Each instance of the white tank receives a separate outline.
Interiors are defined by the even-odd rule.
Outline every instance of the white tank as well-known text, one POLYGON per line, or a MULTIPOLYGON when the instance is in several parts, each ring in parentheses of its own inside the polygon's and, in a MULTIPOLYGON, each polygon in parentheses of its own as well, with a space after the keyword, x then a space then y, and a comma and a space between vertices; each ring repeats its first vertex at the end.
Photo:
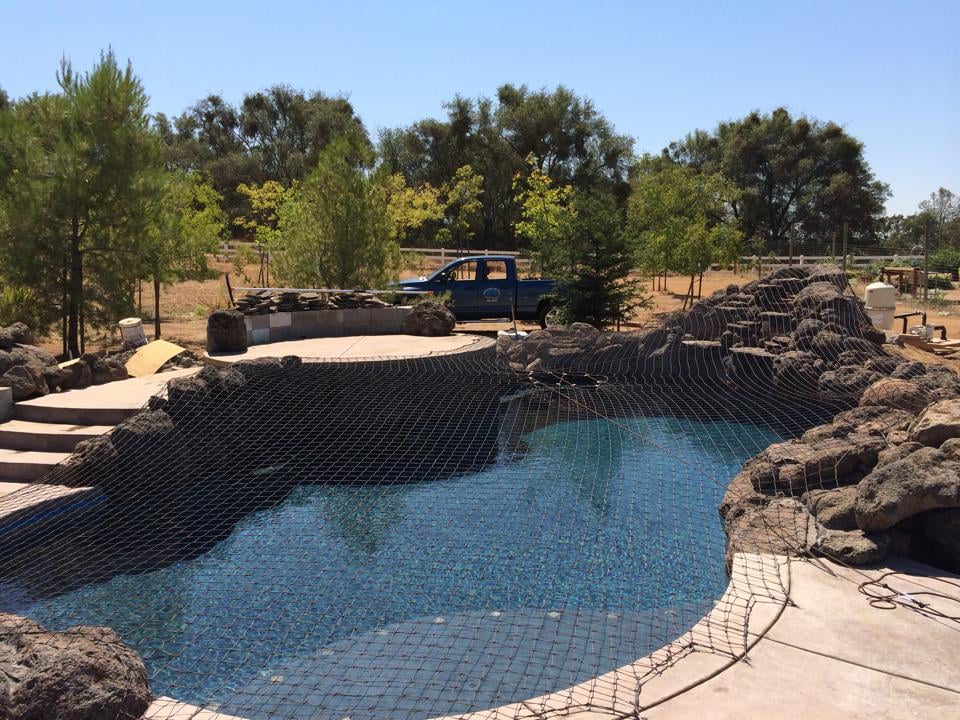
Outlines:
POLYGON ((864 298, 867 312, 873 325, 879 329, 887 330, 892 329, 895 321, 896 299, 896 289, 891 285, 881 282, 873 282, 866 287, 864 298))
POLYGON ((895 308, 896 304, 896 289, 892 285, 881 282, 874 282, 866 286, 864 301, 867 308, 895 308))
POLYGON ((147 343, 142 322, 140 318, 126 318, 118 321, 124 346, 132 348, 141 346, 147 343))

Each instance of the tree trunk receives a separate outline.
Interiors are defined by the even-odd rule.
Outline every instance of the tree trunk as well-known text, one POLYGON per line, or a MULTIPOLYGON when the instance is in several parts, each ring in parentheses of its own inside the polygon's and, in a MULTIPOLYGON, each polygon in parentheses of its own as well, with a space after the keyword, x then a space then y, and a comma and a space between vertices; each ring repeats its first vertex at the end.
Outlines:
POLYGON ((699 275, 699 281, 697 297, 700 301, 702 298, 702 292, 703 276, 704 274, 702 270, 699 275))
POLYGON ((153 274, 154 300, 154 313, 155 317, 154 322, 154 339, 159 340, 161 336, 160 303, 160 296, 161 284, 158 274, 153 274))
POLYGON ((71 358, 79 357, 81 353, 80 340, 80 326, 82 315, 81 311, 83 286, 83 259, 80 247, 79 220, 75 213, 72 220, 70 244, 70 264, 68 286, 67 352, 71 358))

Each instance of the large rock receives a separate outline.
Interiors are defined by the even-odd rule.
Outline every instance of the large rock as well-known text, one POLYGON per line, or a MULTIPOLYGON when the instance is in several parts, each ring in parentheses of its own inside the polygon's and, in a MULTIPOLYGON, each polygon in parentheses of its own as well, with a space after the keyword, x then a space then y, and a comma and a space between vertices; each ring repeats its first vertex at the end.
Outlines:
POLYGON ((775 498, 763 505, 739 505, 726 517, 725 528, 728 537, 726 562, 729 568, 735 553, 746 552, 766 554, 804 555, 816 540, 816 525, 803 506, 795 498, 775 498))
POLYGON ((403 321, 402 330, 405 334, 420 336, 446 336, 451 334, 456 323, 456 318, 446 306, 434 300, 421 300, 413 306, 412 310, 407 314, 403 321))
POLYGON ((877 373, 869 370, 862 366, 853 365, 841 367, 831 371, 824 372, 819 379, 819 387, 821 392, 827 395, 834 395, 846 398, 857 399, 861 396, 865 389, 883 377, 877 373))
POLYGON ((856 481, 859 477, 854 473, 863 466, 872 466, 879 452, 885 445, 883 436, 852 433, 843 437, 832 439, 819 439, 813 445, 799 440, 790 440, 772 445, 745 466, 756 489, 761 492, 789 491, 794 492, 827 487, 834 487, 856 481))
POLYGON ((892 527, 905 519, 932 509, 960 507, 960 465, 957 461, 958 441, 949 441, 946 451, 928 447, 917 450, 901 460, 878 467, 860 482, 855 510, 858 527, 866 531, 883 530, 892 527))
POLYGON ((22 345, 31 345, 35 342, 32 330, 25 324, 21 322, 16 322, 4 329, 7 335, 12 339, 14 343, 22 345))
POLYGON ((0 387, 8 387, 12 389, 13 401, 18 401, 26 399, 39 392, 37 379, 30 369, 22 365, 18 365, 10 368, 7 372, 0 376, 0 387))
POLYGON ((938 447, 948 439, 960 437, 960 400, 952 399, 934 403, 925 409, 910 428, 908 436, 909 440, 929 446, 938 447))
POLYGON ((860 530, 827 530, 820 532, 812 548, 814 552, 834 560, 854 565, 870 565, 878 563, 891 553, 905 553, 910 544, 907 536, 894 530, 884 532, 866 533, 860 530))
POLYGON ((244 352, 248 348, 246 327, 243 313, 235 310, 216 310, 208 318, 206 348, 209 353, 225 353, 244 352))
POLYGON ((103 627, 75 627, 62 632, 50 632, 35 622, 14 615, 0 614, 0 720, 104 720, 133 719, 141 717, 152 700, 146 669, 140 657, 124 643, 114 631, 103 627))
POLYGON ((862 406, 885 406, 903 409, 915 413, 919 412, 929 404, 932 400, 929 394, 917 384, 908 380, 885 378, 875 382, 864 391, 858 403, 862 406))
POLYGON ((809 511, 823 527, 833 530, 857 530, 855 511, 855 506, 858 494, 856 485, 850 485, 845 487, 834 489, 822 489, 809 491, 803 494, 801 501, 809 511))

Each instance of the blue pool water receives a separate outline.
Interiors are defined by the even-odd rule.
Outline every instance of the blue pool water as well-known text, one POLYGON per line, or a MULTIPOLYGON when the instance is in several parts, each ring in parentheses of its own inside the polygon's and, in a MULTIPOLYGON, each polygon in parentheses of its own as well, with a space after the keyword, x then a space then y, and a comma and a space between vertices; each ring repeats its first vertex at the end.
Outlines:
POLYGON ((301 486, 278 506, 246 516, 229 536, 200 557, 148 573, 126 575, 33 604, 21 612, 55 629, 79 624, 111 626, 145 658, 155 694, 219 707, 239 715, 334 717, 430 716, 523 699, 606 671, 657 648, 697 620, 725 588, 724 537, 716 510, 727 483, 745 460, 779 438, 767 429, 746 425, 661 418, 561 422, 525 434, 523 452, 473 475, 428 483, 366 487, 301 486), (390 687, 406 688, 383 709, 390 687))

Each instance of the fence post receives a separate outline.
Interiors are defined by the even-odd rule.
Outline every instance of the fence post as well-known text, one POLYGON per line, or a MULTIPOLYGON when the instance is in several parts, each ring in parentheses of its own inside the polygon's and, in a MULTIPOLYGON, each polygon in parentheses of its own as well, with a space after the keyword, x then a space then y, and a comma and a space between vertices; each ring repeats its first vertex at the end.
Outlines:
POLYGON ((843 224, 843 260, 842 267, 845 273, 846 272, 847 266, 848 242, 848 223, 845 221, 843 224))

